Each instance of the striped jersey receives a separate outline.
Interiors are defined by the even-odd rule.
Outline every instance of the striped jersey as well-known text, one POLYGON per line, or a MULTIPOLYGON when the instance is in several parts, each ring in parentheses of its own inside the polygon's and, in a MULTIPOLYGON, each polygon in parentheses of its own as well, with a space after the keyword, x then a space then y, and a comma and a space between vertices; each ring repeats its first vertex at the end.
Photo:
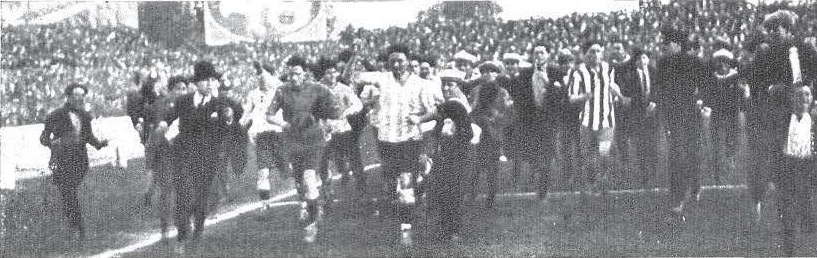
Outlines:
POLYGON ((586 93, 591 93, 591 98, 584 103, 584 108, 580 111, 579 116, 582 125, 589 128, 594 131, 615 126, 615 117, 614 100, 612 91, 619 91, 618 87, 615 83, 614 69, 606 62, 602 62, 591 70, 585 63, 580 64, 572 73, 573 78, 569 90, 571 95, 576 95, 586 93))

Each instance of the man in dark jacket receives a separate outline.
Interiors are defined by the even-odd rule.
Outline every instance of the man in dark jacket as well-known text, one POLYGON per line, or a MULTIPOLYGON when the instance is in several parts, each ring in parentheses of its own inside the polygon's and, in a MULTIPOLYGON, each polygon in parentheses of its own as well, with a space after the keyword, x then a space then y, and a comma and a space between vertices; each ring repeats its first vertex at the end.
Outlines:
POLYGON ((219 150, 224 136, 227 132, 229 120, 227 114, 232 111, 228 100, 217 95, 217 89, 220 85, 221 74, 217 73, 211 62, 201 61, 194 65, 194 74, 190 81, 197 86, 197 91, 180 97, 174 102, 174 108, 168 112, 158 126, 164 132, 170 123, 178 118, 179 133, 173 144, 174 148, 173 152, 179 154, 179 159, 174 170, 174 188, 176 195, 175 220, 178 233, 176 251, 183 254, 190 229, 190 217, 194 217, 193 239, 197 240, 201 237, 207 212, 207 202, 215 175, 219 170, 219 150))
POLYGON ((713 74, 709 72, 708 66, 699 58, 688 53, 692 45, 688 39, 688 34, 678 29, 668 27, 662 29, 663 47, 667 53, 658 63, 657 87, 655 94, 657 106, 665 117, 667 122, 668 137, 670 156, 669 164, 670 182, 670 192, 672 199, 673 211, 678 213, 682 212, 689 196, 696 196, 701 189, 698 181, 699 173, 697 150, 700 128, 700 111, 697 94, 699 87, 705 89, 715 81, 713 74))
POLYGON ((797 15, 789 11, 784 10, 767 15, 763 23, 764 28, 770 32, 769 38, 762 40, 757 48, 755 59, 746 73, 750 88, 750 103, 751 107, 747 113, 747 128, 750 134, 750 148, 753 162, 761 162, 765 160, 771 160, 769 167, 762 167, 760 163, 754 163, 753 169, 749 169, 749 186, 759 219, 762 199, 768 179, 773 178, 775 174, 774 168, 781 166, 773 161, 778 159, 772 146, 781 146, 783 141, 782 137, 788 121, 790 108, 788 94, 791 90, 791 86, 800 84, 813 86, 817 78, 817 51, 806 43, 794 31, 797 15))
MULTIPOLYGON (((653 90, 655 86, 656 70, 650 63, 650 54, 635 46, 632 52, 632 60, 621 66, 621 70, 616 70, 616 79, 624 96, 631 98, 631 102, 622 104, 617 115, 619 132, 624 131, 632 137, 637 147, 637 164, 640 171, 639 175, 642 186, 646 187, 649 180, 655 176, 655 172, 657 160, 657 146, 658 120, 655 115, 654 108, 650 110, 651 106, 655 107, 653 90)), ((619 145, 619 151, 627 152, 626 145, 619 145)))
POLYGON ((84 108, 84 98, 88 91, 85 85, 73 83, 66 87, 64 93, 67 98, 67 103, 62 107, 50 113, 46 120, 40 139, 41 144, 51 149, 51 159, 48 166, 52 169, 52 182, 60 191, 64 205, 64 211, 69 220, 70 226, 79 239, 85 239, 85 231, 81 208, 78 196, 78 189, 89 168, 89 164, 86 144, 90 144, 98 150, 108 145, 108 140, 99 140, 94 136, 91 124, 92 117, 84 108))

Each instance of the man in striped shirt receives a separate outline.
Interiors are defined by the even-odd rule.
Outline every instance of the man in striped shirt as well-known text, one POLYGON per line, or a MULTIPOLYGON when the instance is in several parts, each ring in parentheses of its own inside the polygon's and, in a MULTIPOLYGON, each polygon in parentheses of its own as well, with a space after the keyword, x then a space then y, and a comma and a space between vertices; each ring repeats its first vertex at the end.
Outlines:
POLYGON ((420 158, 423 148, 422 133, 419 127, 423 121, 430 121, 436 112, 436 107, 430 103, 431 98, 426 84, 434 82, 423 79, 409 71, 408 48, 402 45, 395 45, 388 47, 390 72, 361 74, 358 82, 365 85, 375 85, 377 89, 363 97, 363 102, 374 102, 371 123, 376 129, 377 142, 383 169, 383 173, 390 198, 399 199, 398 215, 401 226, 401 242, 405 245, 412 245, 411 228, 411 211, 415 201, 415 196, 413 192, 413 181, 415 176, 421 169, 420 158))
POLYGON ((593 41, 582 44, 585 60, 572 72, 573 79, 569 89, 569 102, 576 104, 585 103, 578 116, 581 122, 580 137, 580 151, 583 157, 589 159, 584 168, 586 182, 590 183, 595 181, 593 176, 606 177, 606 172, 611 168, 610 152, 614 134, 615 118, 614 100, 618 98, 626 102, 629 98, 624 97, 615 83, 614 69, 606 62, 602 61, 603 53, 603 48, 600 43, 593 41), (598 161, 600 156, 602 160, 598 161), (605 168, 602 172, 602 166, 605 168))

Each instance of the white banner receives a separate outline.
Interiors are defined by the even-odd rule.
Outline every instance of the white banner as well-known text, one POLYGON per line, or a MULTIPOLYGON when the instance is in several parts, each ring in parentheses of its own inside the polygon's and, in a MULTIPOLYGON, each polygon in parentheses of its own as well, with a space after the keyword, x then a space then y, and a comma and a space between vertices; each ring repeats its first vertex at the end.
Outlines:
POLYGON ((204 6, 205 43, 209 45, 222 45, 236 42, 273 39, 284 42, 320 41, 328 39, 327 21, 332 18, 331 9, 326 7, 330 4, 321 2, 297 1, 271 1, 267 2, 255 1, 224 1, 209 3, 204 6))

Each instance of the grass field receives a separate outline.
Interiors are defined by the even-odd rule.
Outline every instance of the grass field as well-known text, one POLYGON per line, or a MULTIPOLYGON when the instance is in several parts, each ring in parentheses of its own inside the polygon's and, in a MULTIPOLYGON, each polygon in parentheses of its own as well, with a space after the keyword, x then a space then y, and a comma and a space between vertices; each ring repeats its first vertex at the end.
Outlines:
MULTIPOLYGON (((311 245, 301 244, 302 231, 296 220, 298 207, 288 198, 279 206, 263 211, 251 211, 207 228, 199 249, 192 254, 215 257, 372 256, 598 256, 778 256, 783 254, 778 248, 780 226, 772 208, 774 198, 770 197, 761 222, 755 222, 747 190, 740 186, 746 180, 742 170, 743 158, 738 158, 734 169, 720 171, 722 184, 734 186, 704 190, 702 202, 691 204, 684 219, 668 212, 666 190, 619 191, 604 197, 583 197, 572 194, 554 194, 551 202, 545 205, 536 202, 529 192, 534 189, 523 172, 521 186, 511 184, 508 162, 503 164, 500 179, 500 196, 494 209, 486 210, 478 203, 464 204, 462 239, 458 244, 442 244, 433 237, 435 216, 434 210, 417 210, 415 246, 403 249, 398 243, 397 225, 388 206, 352 198, 354 191, 337 183, 339 202, 332 204, 320 226, 318 241, 311 245)), ((72 257, 92 255, 138 242, 158 232, 157 208, 143 206, 140 200, 149 180, 140 160, 132 160, 130 168, 95 167, 89 174, 80 191, 89 238, 83 242, 70 240, 66 222, 61 215, 61 204, 55 188, 44 178, 19 181, 20 189, 12 193, 6 206, 6 236, 0 256, 72 257)), ((228 212, 243 204, 257 201, 254 172, 247 171, 230 182, 232 200, 219 206, 216 213, 228 212)), ((124 255, 130 257, 168 256, 168 245, 158 243, 124 255)), ((798 238, 798 255, 817 256, 817 238, 801 234, 798 238)), ((618 171, 613 175, 615 189, 635 189, 637 176, 618 171)), ((378 163, 371 139, 370 135, 362 141, 366 165, 378 163)), ((292 181, 275 174, 273 189, 279 194, 293 189, 292 181)), ((661 165, 652 187, 667 186, 666 166, 661 165)), ((552 178, 555 192, 565 188, 561 172, 554 169, 552 178)), ((366 171, 372 186, 380 183, 379 167, 366 171)), ((702 185, 712 185, 714 171, 705 170, 702 185)), ((745 153, 745 137, 741 137, 740 153, 745 153)), ((661 148, 662 164, 666 164, 666 148, 661 148)), ((378 190, 371 186, 369 197, 377 197, 378 190)))

